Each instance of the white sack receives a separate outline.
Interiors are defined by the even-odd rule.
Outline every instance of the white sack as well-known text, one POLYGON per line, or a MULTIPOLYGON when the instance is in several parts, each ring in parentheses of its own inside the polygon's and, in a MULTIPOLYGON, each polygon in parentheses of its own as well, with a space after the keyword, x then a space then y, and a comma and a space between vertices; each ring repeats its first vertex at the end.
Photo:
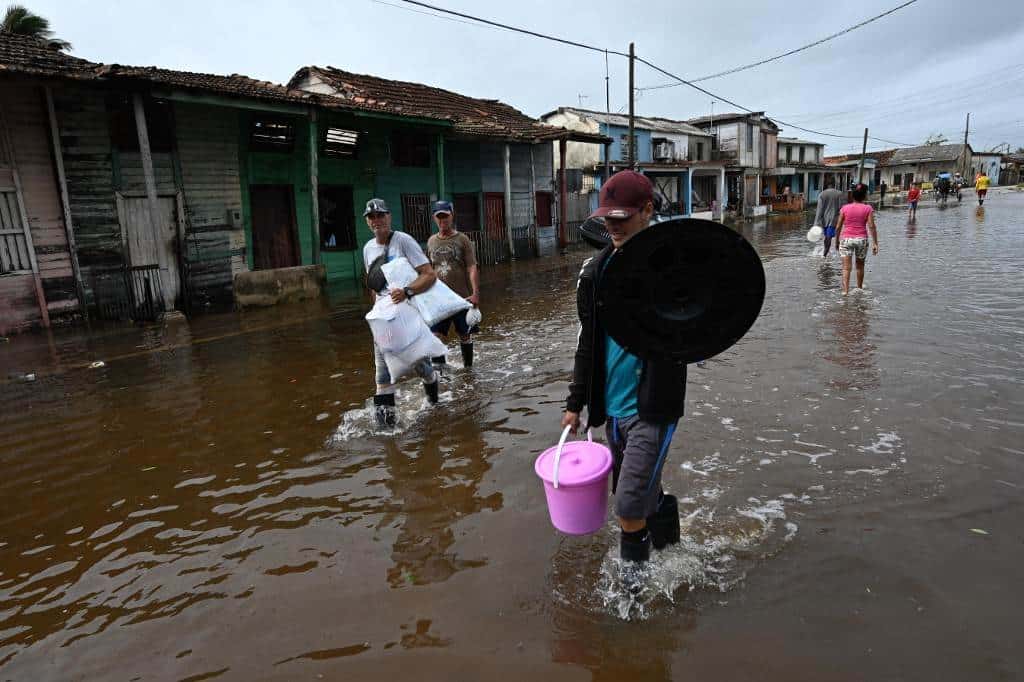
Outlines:
MULTIPOLYGON (((427 325, 431 326, 458 313, 471 307, 470 303, 450 289, 445 283, 438 279, 427 291, 414 296, 410 301, 419 312, 427 325)), ((382 266, 382 270, 390 288, 404 288, 417 278, 418 274, 405 258, 397 258, 382 266)))
POLYGON ((425 334, 431 335, 428 328, 417 311, 406 302, 395 304, 388 294, 377 296, 374 307, 365 317, 369 324, 376 344, 382 351, 401 351, 425 334))
POLYGON ((384 352, 384 357, 391 379, 392 383, 396 383, 405 376, 412 373, 414 365, 418 362, 425 360, 429 363, 431 358, 446 355, 447 349, 445 345, 429 331, 420 337, 407 347, 397 352, 384 352))

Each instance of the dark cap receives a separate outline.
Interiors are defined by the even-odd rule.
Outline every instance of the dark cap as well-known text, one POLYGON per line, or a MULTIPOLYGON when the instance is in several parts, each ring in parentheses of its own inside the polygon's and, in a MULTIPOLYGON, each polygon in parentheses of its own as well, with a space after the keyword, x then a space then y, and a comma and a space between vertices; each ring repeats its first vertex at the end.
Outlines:
POLYGON ((453 213, 453 207, 451 201, 439 200, 434 203, 430 214, 435 215, 442 213, 451 214, 453 213))
POLYGON ((363 215, 364 217, 374 213, 390 214, 390 210, 384 200, 379 198, 373 198, 367 202, 363 215))
POLYGON ((599 207, 590 217, 608 217, 614 219, 625 219, 631 217, 643 208, 648 201, 653 201, 653 186, 650 180, 640 173, 629 170, 623 170, 611 177, 601 188, 600 195, 599 207))

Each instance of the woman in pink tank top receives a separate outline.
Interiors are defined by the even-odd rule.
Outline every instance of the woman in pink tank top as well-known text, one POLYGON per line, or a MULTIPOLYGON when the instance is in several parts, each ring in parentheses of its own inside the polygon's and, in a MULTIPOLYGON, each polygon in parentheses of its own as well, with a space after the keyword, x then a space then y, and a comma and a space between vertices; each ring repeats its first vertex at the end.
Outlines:
POLYGON ((873 208, 865 202, 868 191, 867 186, 859 182, 852 190, 853 202, 842 207, 836 228, 839 251, 843 259, 842 292, 844 296, 848 295, 850 278, 854 259, 856 258, 857 288, 863 288, 867 252, 870 232, 873 255, 877 255, 879 248, 873 208))

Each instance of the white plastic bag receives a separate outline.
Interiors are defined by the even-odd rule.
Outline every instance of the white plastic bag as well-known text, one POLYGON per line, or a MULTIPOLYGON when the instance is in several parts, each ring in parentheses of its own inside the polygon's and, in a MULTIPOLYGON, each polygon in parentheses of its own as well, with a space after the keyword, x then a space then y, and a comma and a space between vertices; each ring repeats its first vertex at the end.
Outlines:
POLYGON ((466 323, 468 327, 472 328, 480 324, 482 318, 482 314, 478 307, 474 306, 467 311, 466 316, 466 323))
POLYGON ((416 310, 406 302, 395 304, 387 294, 378 296, 373 308, 365 317, 369 324, 376 345, 383 351, 401 351, 425 334, 430 335, 429 330, 416 310))
POLYGON ((402 378, 411 373, 418 362, 423 361, 429 362, 432 357, 442 356, 446 354, 447 348, 439 339, 427 330, 427 333, 422 335, 406 348, 396 352, 384 351, 384 357, 392 383, 396 383, 402 378))
POLYGON ((808 232, 806 236, 807 240, 811 242, 815 242, 819 241, 822 237, 823 233, 823 228, 819 225, 813 225, 808 232))
MULTIPOLYGON (((419 293, 410 300, 413 305, 420 313, 427 325, 431 326, 456 314, 471 307, 470 303, 450 289, 445 283, 438 279, 426 292, 419 293)), ((393 288, 403 288, 407 286, 419 276, 406 258, 397 258, 383 265, 382 269, 389 286, 393 288)))

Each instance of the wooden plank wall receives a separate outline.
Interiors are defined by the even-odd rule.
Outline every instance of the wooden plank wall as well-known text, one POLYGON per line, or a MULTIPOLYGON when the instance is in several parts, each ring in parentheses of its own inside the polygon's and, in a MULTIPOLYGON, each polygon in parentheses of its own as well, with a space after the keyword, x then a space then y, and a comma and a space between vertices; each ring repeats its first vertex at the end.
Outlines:
POLYGON ((194 305, 228 304, 232 302, 232 284, 234 275, 247 270, 244 229, 240 220, 234 228, 229 223, 229 211, 243 211, 239 167, 239 114, 235 109, 176 103, 175 108, 176 137, 186 212, 187 229, 184 250, 188 265, 190 290, 194 305))
POLYGON ((114 175, 107 113, 103 91, 75 85, 62 85, 54 88, 55 106, 63 151, 70 206, 81 270, 86 291, 87 305, 92 305, 96 297, 93 289, 95 277, 118 272, 124 263, 123 250, 114 192, 114 175))
MULTIPOLYGON (((48 120, 43 93, 39 85, 30 83, 5 83, 0 88, 3 100, 14 160, 20 175, 23 197, 48 310, 52 317, 78 309, 77 294, 57 180, 52 157, 48 120)), ((38 316, 38 302, 31 304, 38 316)))

